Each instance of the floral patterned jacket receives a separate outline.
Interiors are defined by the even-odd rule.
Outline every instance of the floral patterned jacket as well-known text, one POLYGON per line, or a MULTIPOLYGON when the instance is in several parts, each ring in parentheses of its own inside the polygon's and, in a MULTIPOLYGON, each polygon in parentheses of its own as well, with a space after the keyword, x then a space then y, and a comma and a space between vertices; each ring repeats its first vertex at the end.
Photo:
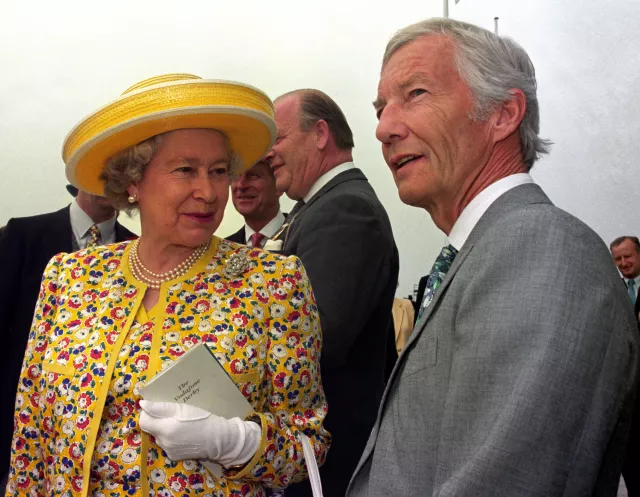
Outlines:
MULTIPOLYGON (((264 487, 282 488, 307 476, 303 453, 297 434, 302 431, 310 438, 319 464, 323 463, 331 438, 321 425, 328 409, 320 381, 319 358, 321 347, 320 322, 310 284, 299 259, 277 255, 214 238, 208 251, 186 275, 162 286, 158 305, 165 306, 164 319, 159 319, 147 339, 152 341, 148 364, 139 364, 156 373, 199 342, 206 342, 252 406, 262 426, 262 443, 252 460, 240 471, 226 471, 220 480, 211 476, 197 463, 172 462, 166 469, 167 474, 178 472, 188 478, 195 465, 205 475, 207 484, 180 495, 264 495, 264 487)), ((88 494, 90 469, 107 391, 116 360, 147 288, 130 273, 128 258, 130 242, 54 256, 45 271, 18 388, 14 435, 7 495, 41 496, 58 495, 80 497, 88 494)), ((146 450, 162 451, 146 436, 146 450)), ((143 458, 142 479, 150 477, 143 458)), ((132 409, 139 409, 138 398, 133 402, 132 409)))

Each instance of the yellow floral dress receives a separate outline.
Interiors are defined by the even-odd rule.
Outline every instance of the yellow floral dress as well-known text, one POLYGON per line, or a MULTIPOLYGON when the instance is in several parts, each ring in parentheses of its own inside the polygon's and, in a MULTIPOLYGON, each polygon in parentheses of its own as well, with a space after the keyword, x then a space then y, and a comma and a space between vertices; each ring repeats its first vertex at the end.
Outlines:
POLYGON ((215 238, 202 259, 182 278, 163 284, 158 302, 148 313, 141 304, 146 287, 133 277, 128 266, 129 242, 56 256, 46 268, 16 399, 16 421, 7 496, 164 496, 265 496, 265 487, 282 488, 307 476, 299 433, 305 433, 312 443, 318 463, 323 463, 331 438, 321 425, 328 409, 320 381, 319 360, 321 337, 317 308, 303 267, 297 258, 280 256, 215 238), (206 342, 256 412, 250 417, 262 425, 262 442, 254 457, 241 470, 225 471, 220 479, 212 475, 197 461, 170 461, 153 439, 139 430, 139 389, 143 383, 198 343, 206 342))

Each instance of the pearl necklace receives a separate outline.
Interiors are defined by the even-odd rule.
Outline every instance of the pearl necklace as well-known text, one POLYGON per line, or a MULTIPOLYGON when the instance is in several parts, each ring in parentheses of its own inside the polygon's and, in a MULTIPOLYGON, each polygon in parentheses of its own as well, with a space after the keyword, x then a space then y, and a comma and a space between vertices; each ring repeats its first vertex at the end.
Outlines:
POLYGON ((155 290, 160 290, 161 284, 183 276, 187 273, 209 248, 210 242, 200 246, 184 261, 174 268, 164 273, 155 273, 151 271, 143 265, 139 257, 139 237, 134 243, 129 254, 129 261, 132 272, 135 278, 145 283, 151 288, 155 290))

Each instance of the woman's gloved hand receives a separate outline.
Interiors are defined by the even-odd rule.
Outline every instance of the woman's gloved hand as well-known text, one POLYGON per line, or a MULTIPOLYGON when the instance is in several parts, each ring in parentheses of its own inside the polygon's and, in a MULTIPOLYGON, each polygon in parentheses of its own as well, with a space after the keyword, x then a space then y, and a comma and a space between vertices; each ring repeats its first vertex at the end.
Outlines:
POLYGON ((226 419, 199 408, 183 403, 141 401, 140 426, 142 430, 154 436, 158 445, 164 450, 169 458, 174 461, 188 459, 208 459, 228 468, 228 467, 246 464, 254 455, 259 447, 261 438, 261 427, 253 421, 244 421, 239 418, 226 419))

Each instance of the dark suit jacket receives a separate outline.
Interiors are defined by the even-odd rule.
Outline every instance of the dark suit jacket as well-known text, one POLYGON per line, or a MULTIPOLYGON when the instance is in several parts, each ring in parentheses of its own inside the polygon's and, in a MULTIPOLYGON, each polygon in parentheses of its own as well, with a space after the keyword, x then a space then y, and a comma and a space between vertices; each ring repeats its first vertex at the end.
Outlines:
POLYGON ((607 247, 588 226, 554 206, 537 185, 527 184, 516 187, 499 197, 477 222, 415 328, 391 376, 380 407, 378 418, 347 493, 348 497, 437 496, 559 496, 616 496, 637 381, 638 367, 638 334, 632 311, 607 247))
POLYGON ((246 238, 245 229, 244 225, 240 230, 233 234, 226 237, 225 239, 231 241, 242 244, 246 244, 246 238))
MULTIPOLYGON (((59 211, 30 217, 10 219, 0 241, 0 342, 2 354, 2 362, 0 366, 0 375, 2 382, 0 397, 0 475, 4 475, 7 471, 13 427, 14 405, 15 394, 30 329, 43 271, 51 258, 59 252, 72 252, 72 231, 69 207, 65 207, 59 211)), ((116 222, 115 232, 117 241, 123 241, 137 236, 116 222)))
MULTIPOLYGON (((392 339, 391 312, 398 276, 398 254, 387 214, 364 174, 358 168, 338 174, 300 209, 285 237, 283 254, 298 256, 306 269, 318 304, 323 335, 321 366, 322 377, 329 408, 325 426, 332 435, 332 446, 321 472, 324 494, 328 496, 344 495, 349 478, 358 461, 374 421, 384 387, 385 364, 388 341, 392 339)), ((288 488, 286 496, 311 495, 309 483, 304 482, 288 488)))

